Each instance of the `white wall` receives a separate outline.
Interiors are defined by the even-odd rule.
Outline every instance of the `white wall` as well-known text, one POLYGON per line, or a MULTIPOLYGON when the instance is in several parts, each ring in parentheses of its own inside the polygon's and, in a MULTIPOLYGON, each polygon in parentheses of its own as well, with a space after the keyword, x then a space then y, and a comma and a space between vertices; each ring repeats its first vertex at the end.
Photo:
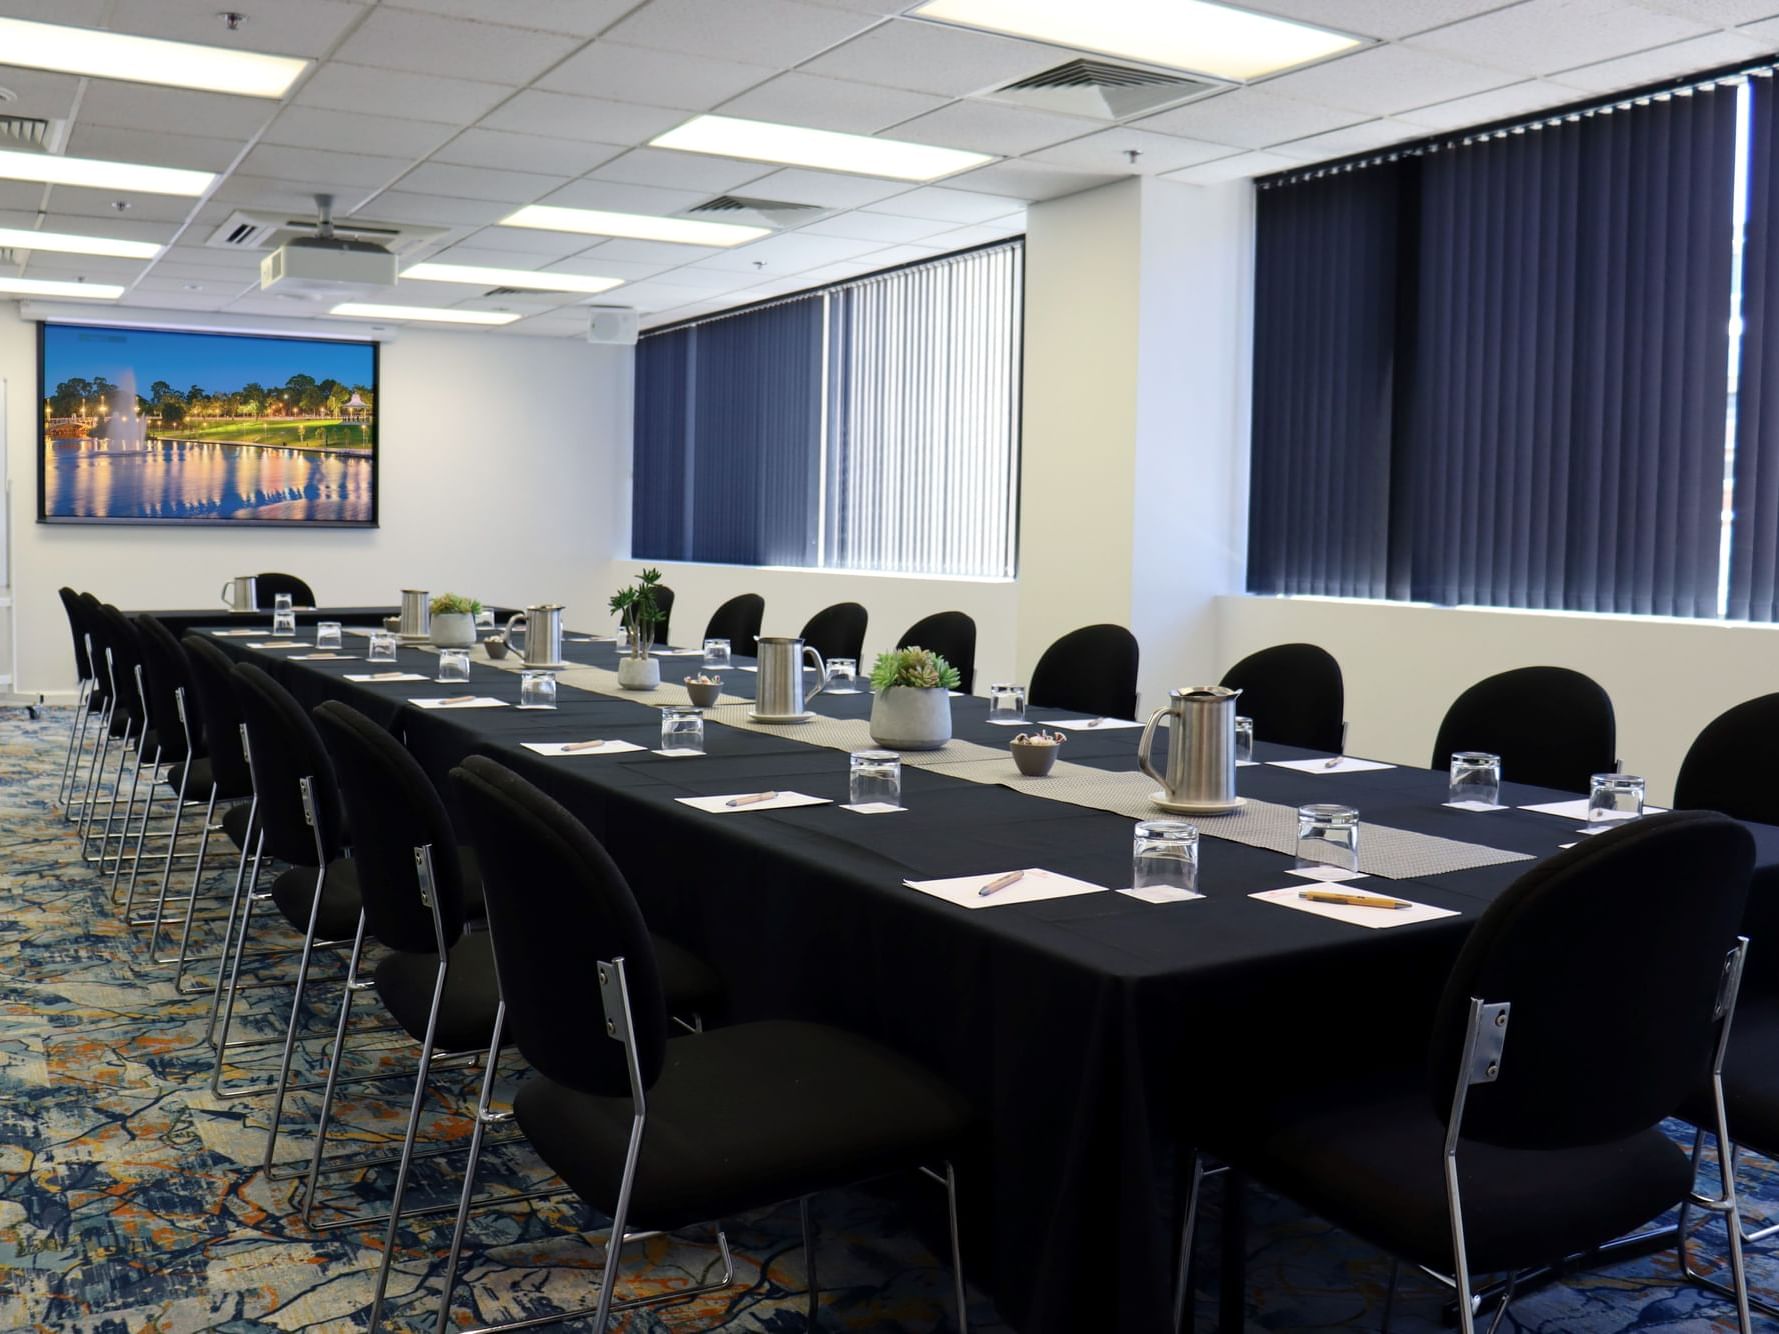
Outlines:
POLYGON ((65 583, 128 609, 220 606, 217 587, 231 574, 283 569, 309 580, 324 605, 395 604, 403 586, 462 592, 494 603, 565 602, 572 622, 601 617, 613 527, 627 498, 615 484, 629 461, 632 349, 568 339, 434 332, 410 328, 382 348, 380 394, 380 527, 373 530, 43 525, 35 523, 37 381, 35 327, 0 305, 0 379, 6 380, 14 587, 18 603, 21 691, 55 694, 69 688, 73 669, 68 631, 55 589, 65 583))

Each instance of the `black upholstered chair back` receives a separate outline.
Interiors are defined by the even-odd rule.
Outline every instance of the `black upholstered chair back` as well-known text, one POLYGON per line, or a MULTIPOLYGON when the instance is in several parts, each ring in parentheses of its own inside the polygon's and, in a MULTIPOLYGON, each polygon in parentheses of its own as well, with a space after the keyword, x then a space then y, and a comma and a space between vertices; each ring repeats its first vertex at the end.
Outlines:
POLYGON ((103 630, 100 624, 99 610, 101 603, 91 592, 83 592, 76 595, 74 606, 76 622, 76 637, 91 674, 96 683, 95 693, 102 698, 109 695, 110 685, 102 655, 103 630), (90 638, 92 651, 87 652, 87 642, 90 638))
POLYGON ((69 624, 78 676, 84 681, 92 678, 92 666, 87 650, 81 617, 79 595, 70 587, 64 586, 58 589, 58 595, 64 608, 69 624))
POLYGON ((114 685, 117 693, 115 708, 132 719, 134 732, 139 736, 146 725, 145 707, 136 681, 135 668, 141 661, 141 651, 134 627, 118 609, 110 604, 100 603, 95 610, 95 642, 99 647, 99 668, 109 687, 114 685), (110 667, 105 666, 109 652, 110 667))
POLYGON ((1753 862, 1754 839, 1742 825, 1710 811, 1655 814, 1578 843, 1527 871, 1494 902, 1474 927, 1449 977, 1438 1011, 1430 1067, 1430 1095, 1443 1120, 1449 1112, 1471 997, 1512 1004, 1498 1081, 1472 1086, 1462 1127, 1467 1138, 1512 1148, 1556 1149, 1611 1142, 1655 1125, 1677 1109, 1708 1071, 1716 1037, 1714 1007, 1726 956, 1735 944, 1753 862))
POLYGON ((560 1085, 604 1096, 628 1095, 630 1088, 623 1047, 606 1036, 596 961, 624 958, 632 1009, 637 1056, 645 1087, 654 1084, 664 1062, 668 1020, 653 948, 641 911, 621 873, 601 846, 575 817, 536 787, 485 756, 470 756, 451 773, 459 804, 479 856, 500 989, 522 1054, 537 1070, 560 1085))
POLYGON ((1713 810, 1741 819, 1764 823, 1779 823, 1779 791, 1771 777, 1772 756, 1779 750, 1779 694, 1768 694, 1733 706, 1707 725, 1688 749, 1676 780, 1674 806, 1678 809, 1713 810))
POLYGON ((342 802, 354 833, 352 851, 370 933, 392 950, 429 954, 438 947, 432 912, 422 897, 414 849, 430 844, 435 893, 447 948, 461 937, 464 921, 464 887, 456 840, 443 801, 418 762, 393 735, 360 712, 338 701, 328 701, 315 708, 314 721, 332 760, 342 802))
POLYGON ((806 644, 813 645, 824 659, 847 658, 857 660, 862 657, 864 640, 868 623, 868 610, 857 602, 840 602, 817 612, 803 627, 800 636, 806 644))
POLYGON ((1139 651, 1136 639, 1126 628, 1111 623, 1087 626, 1064 635, 1045 650, 1029 680, 1028 703, 1079 711, 1099 717, 1130 719, 1135 714, 1139 651))
POLYGON ((231 677, 246 730, 259 827, 264 830, 266 854, 299 865, 315 865, 318 835, 321 855, 331 861, 342 851, 342 824, 337 785, 330 758, 311 719, 291 694, 253 663, 237 663, 231 677), (305 820, 300 784, 305 777, 312 779, 317 825, 313 832, 305 820))
POLYGON ((276 572, 269 572, 256 575, 255 592, 257 610, 269 610, 274 608, 276 596, 289 593, 294 607, 313 607, 317 605, 314 592, 305 580, 293 575, 276 572))
POLYGON ((148 694, 147 709, 156 729, 161 761, 170 763, 181 762, 202 753, 202 725, 188 680, 187 662, 178 642, 160 621, 148 614, 134 617, 134 625, 141 651, 148 694), (184 687, 186 726, 181 725, 177 692, 184 687), (189 729, 193 749, 188 753, 186 741, 189 729))
POLYGON ((927 649, 942 657, 960 673, 959 690, 972 694, 974 683, 974 656, 977 634, 975 622, 969 615, 960 611, 947 611, 923 617, 907 630, 897 643, 897 648, 918 647, 927 649))
POLYGON ((1503 779, 1574 792, 1588 792, 1591 775, 1613 771, 1617 763, 1614 710, 1607 692, 1588 676, 1565 667, 1537 666, 1516 669, 1489 677, 1467 688, 1448 709, 1437 734, 1431 765, 1444 770, 1455 751, 1484 751, 1501 756, 1503 779))
POLYGON ((1272 646, 1244 657, 1226 672, 1219 684, 1242 690, 1236 712, 1253 720, 1256 740, 1332 753, 1342 752, 1344 740, 1344 685, 1341 670, 1333 656, 1319 646, 1303 643, 1272 646))
POLYGON ((655 641, 659 644, 671 644, 670 631, 671 613, 675 596, 672 589, 664 585, 655 585, 655 600, 660 617, 655 627, 655 641))
POLYGON ((195 715, 200 718, 204 743, 214 779, 221 792, 244 793, 251 789, 252 778, 240 745, 241 712, 232 681, 232 660, 212 642, 198 635, 188 635, 180 642, 188 665, 188 713, 193 713, 192 699, 195 695, 195 715))
POLYGON ((723 638, 729 640, 733 654, 751 656, 757 656, 757 642, 763 618, 764 600, 762 596, 749 593, 732 597, 719 606, 709 619, 704 638, 723 638))

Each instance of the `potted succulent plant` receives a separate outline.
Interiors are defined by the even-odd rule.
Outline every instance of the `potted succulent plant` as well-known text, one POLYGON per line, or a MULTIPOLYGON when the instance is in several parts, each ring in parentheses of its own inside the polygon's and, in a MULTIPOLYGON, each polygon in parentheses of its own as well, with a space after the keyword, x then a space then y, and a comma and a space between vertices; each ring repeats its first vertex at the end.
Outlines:
POLYGON ((942 748, 952 735, 949 692, 960 684, 959 672, 940 655, 914 645, 878 655, 870 680, 875 693, 870 722, 870 735, 878 745, 897 750, 926 750, 942 748))
POLYGON ((619 664, 619 683, 622 688, 635 690, 652 690, 660 685, 659 662, 650 655, 656 626, 663 618, 656 599, 656 587, 662 578, 658 569, 644 569, 635 583, 621 588, 610 599, 610 610, 621 617, 627 643, 625 654, 619 664))
POLYGON ((432 598, 430 605, 430 640, 437 647, 470 647, 476 644, 475 616, 483 609, 479 600, 452 593, 445 593, 432 598))

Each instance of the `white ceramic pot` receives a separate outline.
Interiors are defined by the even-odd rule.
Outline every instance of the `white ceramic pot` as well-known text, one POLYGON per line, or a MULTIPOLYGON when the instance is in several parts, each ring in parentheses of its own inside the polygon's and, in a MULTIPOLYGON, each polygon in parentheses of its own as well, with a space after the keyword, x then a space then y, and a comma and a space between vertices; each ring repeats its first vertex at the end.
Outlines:
POLYGON ((658 660, 652 657, 639 658, 627 656, 620 660, 618 671, 619 683, 622 688, 641 691, 656 689, 660 683, 660 665, 658 660))
POLYGON ((943 747, 951 736, 950 698, 947 689, 894 686, 877 694, 873 702, 869 734, 877 744, 894 750, 931 750, 943 747))
POLYGON ((431 616, 430 637, 432 644, 439 647, 473 647, 477 640, 473 614, 468 613, 441 613, 431 616))

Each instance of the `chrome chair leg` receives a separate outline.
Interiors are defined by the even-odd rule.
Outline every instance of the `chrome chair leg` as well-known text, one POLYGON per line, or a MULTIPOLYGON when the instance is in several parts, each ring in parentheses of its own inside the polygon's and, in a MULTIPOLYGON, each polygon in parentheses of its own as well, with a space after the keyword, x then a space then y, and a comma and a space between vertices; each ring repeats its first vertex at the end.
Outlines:
MULTIPOLYGON (((218 956, 218 984, 220 980, 222 962, 226 960, 234 915, 238 907, 249 857, 248 849, 255 845, 257 798, 250 800, 248 821, 244 828, 235 881, 224 923, 224 931, 218 956)), ((201 994, 205 989, 217 993, 219 986, 187 988, 184 980, 188 965, 192 962, 190 950, 193 921, 200 882, 198 874, 194 874, 191 892, 187 899, 174 982, 176 992, 183 994, 201 994)), ((209 1042, 214 1034, 216 1007, 213 999, 210 1021, 204 1039, 209 1042)))
POLYGON ((93 760, 89 768, 85 790, 80 805, 81 813, 77 831, 83 860, 87 860, 87 846, 90 827, 93 821, 101 773, 108 759, 111 741, 113 702, 108 696, 100 718, 98 733, 95 739, 93 760))
POLYGON ((269 1171, 279 1131, 295 1050, 303 1000, 316 941, 318 919, 326 877, 326 865, 317 866, 314 892, 297 971, 278 1075, 275 1087, 267 1139, 265 1165, 269 1171))
MULTIPOLYGON (((141 862, 159 783, 160 749, 157 745, 153 759, 148 766, 150 778, 132 855, 128 897, 125 902, 124 917, 127 925, 137 869, 141 862)), ((124 861, 124 845, 127 841, 134 815, 136 795, 144 766, 139 761, 132 774, 130 798, 126 807, 124 824, 120 836, 118 859, 113 865, 110 893, 115 903, 124 861)))
POLYGON ((91 711, 89 705, 91 681, 83 676, 78 683, 76 711, 70 720, 69 735, 62 772, 59 778, 56 799, 57 804, 65 808, 71 797, 70 777, 76 751, 77 738, 81 732, 81 724, 86 713, 91 711))
POLYGON ((811 1204, 811 1197, 805 1195, 799 1199, 799 1212, 803 1246, 806 1258, 807 1290, 806 1324, 812 1332, 818 1329, 820 1297, 817 1262, 811 1204))
MULTIPOLYGON (((235 928, 232 961, 219 966, 217 985, 212 1001, 211 1031, 208 1036, 215 1046, 216 1056, 211 1079, 211 1093, 220 1097, 222 1070, 228 1046, 228 1038, 239 988, 241 960, 255 901, 259 896, 257 889, 259 871, 263 854, 264 835, 263 830, 256 842, 251 868, 244 891, 239 893, 240 905, 239 920, 235 928), (222 1020, 220 1030, 216 1024, 219 1006, 222 1020), (226 970, 227 983, 225 988, 223 976, 226 970), (222 1001, 225 990, 227 994, 226 1004, 222 1001)), ((228 938, 225 933, 223 956, 229 958, 228 938)))
MULTIPOLYGON (((302 1221, 307 1225, 314 1205, 327 1136, 330 1127, 332 1103, 338 1086, 353 1000, 359 986, 358 971, 362 955, 366 924, 365 913, 360 909, 332 1046, 328 1058, 328 1069, 317 1123, 316 1136, 307 1174, 303 1208, 301 1212, 302 1221)), ((277 1124, 275 1119, 269 1128, 263 1167, 270 1177, 273 1172, 277 1124)))
POLYGON ((1184 1331, 1187 1306, 1190 1299, 1190 1272, 1197 1214, 1204 1177, 1203 1155, 1194 1150, 1191 1157, 1187 1195, 1182 1217, 1180 1253, 1176 1277, 1173 1313, 1175 1331, 1184 1331))
MULTIPOLYGON (((159 952, 161 937, 166 925, 166 912, 174 860, 170 854, 163 868, 149 940, 148 955, 151 962, 159 964, 172 964, 179 958, 177 953, 161 956, 159 952)), ((217 800, 217 785, 213 782, 200 823, 199 840, 195 858, 190 895, 194 906, 204 869, 217 800)))
POLYGON ((961 1232, 955 1171, 952 1163, 948 1160, 944 1165, 944 1183, 947 1195, 955 1306, 958 1330, 958 1334, 969 1334, 966 1293, 961 1246, 961 1232))

